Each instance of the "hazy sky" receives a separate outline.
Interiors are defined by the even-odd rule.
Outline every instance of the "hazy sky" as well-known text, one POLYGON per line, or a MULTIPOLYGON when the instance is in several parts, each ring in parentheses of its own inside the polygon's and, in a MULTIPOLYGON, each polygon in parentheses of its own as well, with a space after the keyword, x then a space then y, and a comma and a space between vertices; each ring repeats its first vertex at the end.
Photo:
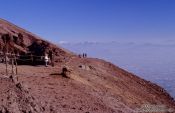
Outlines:
POLYGON ((137 39, 141 40, 160 39, 175 39, 175 0, 0 0, 0 17, 9 21, 30 31, 46 39, 54 42, 65 41, 71 42, 90 41, 107 41, 128 40, 137 39))

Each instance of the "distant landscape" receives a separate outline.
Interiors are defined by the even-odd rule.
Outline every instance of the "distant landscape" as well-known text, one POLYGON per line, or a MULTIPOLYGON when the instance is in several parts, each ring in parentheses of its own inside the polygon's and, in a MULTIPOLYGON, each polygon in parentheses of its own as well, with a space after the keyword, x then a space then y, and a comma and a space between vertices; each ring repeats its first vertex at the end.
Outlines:
POLYGON ((146 112, 157 113, 175 113, 175 20, 175 0, 55 0, 51 1, 47 0, 2 0, 0 4, 0 97, 0 113, 142 113, 146 112))
POLYGON ((175 41, 173 40, 165 40, 167 41, 151 42, 104 42, 92 42, 76 43, 60 42, 61 46, 70 50, 78 54, 80 54, 84 52, 87 53, 89 57, 96 57, 100 58, 105 59, 108 61, 112 62, 118 66, 127 70, 149 81, 151 81, 163 87, 175 98, 175 52, 174 54, 175 48, 175 41))

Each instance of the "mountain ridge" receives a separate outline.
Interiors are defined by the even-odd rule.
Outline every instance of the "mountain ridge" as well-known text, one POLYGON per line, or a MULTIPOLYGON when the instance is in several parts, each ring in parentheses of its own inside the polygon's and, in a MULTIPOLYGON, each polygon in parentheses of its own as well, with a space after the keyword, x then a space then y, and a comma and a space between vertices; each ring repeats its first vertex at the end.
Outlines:
MULTIPOLYGON (((29 51, 27 48, 34 42, 39 40, 47 43, 51 46, 47 46, 52 49, 57 49, 54 52, 56 58, 54 62, 56 63, 55 67, 34 66, 26 65, 18 65, 19 71, 17 76, 21 85, 22 89, 24 88, 26 90, 16 91, 16 88, 19 88, 19 85, 11 84, 10 79, 6 76, 4 77, 8 79, 0 79, 0 81, 2 84, 0 89, 10 90, 3 83, 14 85, 11 90, 14 91, 17 96, 6 97, 7 92, 1 93, 0 97, 5 98, 1 104, 0 111, 5 112, 5 111, 12 112, 28 112, 30 111, 35 112, 52 113, 57 112, 64 113, 68 112, 73 113, 83 113, 81 112, 90 113, 132 113, 142 111, 144 106, 159 108, 163 105, 165 106, 167 113, 169 109, 174 110, 175 108, 175 101, 171 97, 164 89, 157 85, 145 80, 114 65, 113 64, 100 59, 92 58, 80 58, 76 55, 71 52, 67 51, 56 46, 46 41, 36 37, 28 32, 24 32, 24 30, 20 30, 10 23, 6 22, 0 20, 0 36, 8 33, 14 37, 21 33, 23 36, 24 42, 22 42, 25 46, 26 50, 29 51), (61 76, 62 70, 64 66, 68 69, 69 73, 67 74, 68 78, 61 76), (23 107, 20 107, 22 103, 17 99, 20 98, 20 94, 24 95, 21 100, 25 103, 23 107), (29 100, 35 104, 29 104, 28 95, 33 100, 29 100), (14 110, 14 105, 19 107, 14 110), (15 99, 18 101, 13 101, 15 99)), ((0 64, 0 68, 1 78, 5 76, 4 64, 0 64)))

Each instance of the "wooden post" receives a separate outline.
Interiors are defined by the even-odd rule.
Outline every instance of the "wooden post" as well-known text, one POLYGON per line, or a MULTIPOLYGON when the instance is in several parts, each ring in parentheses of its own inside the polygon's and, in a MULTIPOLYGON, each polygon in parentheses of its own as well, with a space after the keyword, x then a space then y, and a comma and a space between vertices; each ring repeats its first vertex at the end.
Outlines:
POLYGON ((11 63, 12 67, 12 76, 14 76, 14 59, 12 54, 12 65, 11 63))
POLYGON ((7 60, 7 53, 5 53, 5 57, 6 69, 6 76, 8 76, 8 70, 7 67, 8 69, 7 60))
POLYGON ((33 54, 31 54, 32 66, 34 63, 34 61, 33 54))
POLYGON ((16 55, 14 57, 16 70, 16 76, 18 73, 18 68, 17 64, 16 55))
POLYGON ((4 39, 5 43, 4 41, 5 45, 5 49, 4 54, 5 52, 5 57, 6 69, 6 76, 8 76, 8 66, 7 62, 8 64, 7 59, 8 55, 7 57, 8 50, 7 41, 7 36, 3 37, 6 39, 4 39))

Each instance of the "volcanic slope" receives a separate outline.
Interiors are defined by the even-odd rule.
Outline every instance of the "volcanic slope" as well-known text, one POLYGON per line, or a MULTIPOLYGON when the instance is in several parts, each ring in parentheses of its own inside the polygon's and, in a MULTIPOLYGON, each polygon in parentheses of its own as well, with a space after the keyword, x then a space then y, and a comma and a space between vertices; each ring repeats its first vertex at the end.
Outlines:
MULTIPOLYGON (((92 58, 80 58, 74 54, 64 49, 58 47, 53 44, 51 44, 53 48, 57 48, 57 59, 55 67, 45 67, 41 65, 40 66, 20 65, 18 67, 18 75, 17 75, 20 85, 13 82, 5 74, 5 65, 0 63, 0 92, 0 112, 13 112, 18 113, 22 112, 43 113, 129 113, 142 112, 145 110, 145 106, 149 107, 160 108, 161 110, 162 106, 166 112, 173 112, 173 109, 175 109, 175 102, 165 90, 157 85, 150 82, 142 79, 133 74, 126 71, 110 63, 100 59, 92 58), (61 76, 62 67, 66 67, 70 71, 67 78, 61 76)), ((9 33, 13 35, 20 33, 23 35, 26 45, 30 46, 31 43, 37 39, 43 40, 42 39, 25 30, 22 29, 4 20, 0 20, 0 34, 9 33)), ((160 113, 163 111, 159 111, 160 113)))

